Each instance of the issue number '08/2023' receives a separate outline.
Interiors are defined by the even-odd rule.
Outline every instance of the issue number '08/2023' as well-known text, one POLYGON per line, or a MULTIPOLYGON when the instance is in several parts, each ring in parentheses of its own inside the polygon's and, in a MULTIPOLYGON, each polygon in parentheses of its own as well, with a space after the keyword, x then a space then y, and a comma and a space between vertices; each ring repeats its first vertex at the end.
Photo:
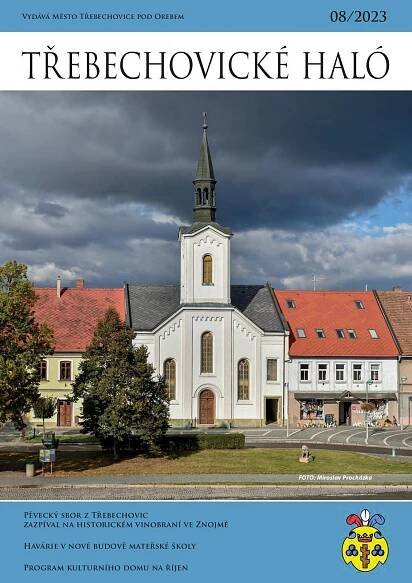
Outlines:
POLYGON ((373 23, 384 23, 388 20, 387 11, 385 10, 363 10, 365 11, 357 10, 352 10, 351 12, 344 10, 334 10, 330 12, 330 20, 334 23, 338 22, 373 23))

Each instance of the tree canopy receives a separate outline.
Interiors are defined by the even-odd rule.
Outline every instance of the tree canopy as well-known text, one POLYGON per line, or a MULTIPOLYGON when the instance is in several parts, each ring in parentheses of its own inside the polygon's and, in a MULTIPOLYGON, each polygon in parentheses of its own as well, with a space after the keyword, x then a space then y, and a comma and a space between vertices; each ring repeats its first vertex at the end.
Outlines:
POLYGON ((34 307, 36 299, 34 287, 27 277, 27 267, 14 261, 9 261, 0 267, 0 422, 12 421, 17 429, 25 428, 24 415, 29 411, 40 395, 38 390, 40 379, 40 362, 46 356, 52 353, 53 336, 51 331, 46 325, 37 323, 34 316, 34 307))
POLYGON ((79 366, 79 372, 73 384, 73 400, 83 399, 83 413, 82 418, 83 432, 95 434, 103 443, 112 445, 115 456, 119 449, 127 447, 132 443, 137 450, 153 452, 157 450, 161 439, 169 425, 169 409, 165 383, 162 377, 155 377, 153 366, 148 363, 148 352, 145 345, 135 349, 132 344, 134 332, 126 328, 115 310, 111 309, 98 324, 91 343, 83 355, 83 359, 79 366))

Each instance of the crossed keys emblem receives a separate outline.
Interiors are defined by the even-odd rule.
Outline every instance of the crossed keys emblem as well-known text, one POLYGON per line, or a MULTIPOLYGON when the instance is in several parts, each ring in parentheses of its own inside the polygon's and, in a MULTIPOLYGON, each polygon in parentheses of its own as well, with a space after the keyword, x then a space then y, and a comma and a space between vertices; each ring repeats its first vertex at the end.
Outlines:
POLYGON ((352 564, 358 571, 367 572, 374 570, 381 563, 385 563, 388 557, 389 550, 388 543, 380 530, 375 526, 380 526, 384 524, 385 520, 383 516, 379 514, 375 514, 371 517, 368 509, 363 509, 360 515, 352 514, 347 517, 346 522, 349 525, 355 525, 343 542, 342 547, 342 557, 346 564, 352 564))

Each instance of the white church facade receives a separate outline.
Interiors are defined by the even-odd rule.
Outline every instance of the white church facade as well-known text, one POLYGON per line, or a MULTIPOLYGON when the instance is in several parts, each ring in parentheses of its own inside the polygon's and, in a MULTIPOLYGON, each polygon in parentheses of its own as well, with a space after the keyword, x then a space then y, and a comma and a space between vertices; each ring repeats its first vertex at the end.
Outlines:
POLYGON ((165 376, 169 393, 171 423, 175 426, 229 425, 238 427, 259 426, 270 423, 283 423, 287 398, 285 394, 286 380, 285 362, 288 358, 289 342, 288 328, 270 285, 231 285, 231 269, 230 248, 232 231, 216 222, 216 182, 208 142, 206 122, 204 123, 202 140, 194 187, 194 222, 190 227, 180 227, 181 265, 180 285, 142 284, 126 283, 126 317, 128 325, 136 332, 134 344, 147 346, 150 360, 158 373, 165 376))

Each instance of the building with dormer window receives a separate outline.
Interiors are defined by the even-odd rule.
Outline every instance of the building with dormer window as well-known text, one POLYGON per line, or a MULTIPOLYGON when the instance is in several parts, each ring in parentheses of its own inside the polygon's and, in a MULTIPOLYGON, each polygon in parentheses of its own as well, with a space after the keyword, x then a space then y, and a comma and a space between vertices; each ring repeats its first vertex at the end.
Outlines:
POLYGON ((290 329, 290 339, 288 379, 288 392, 289 422, 291 426, 321 425, 332 421, 339 425, 364 426, 365 414, 360 405, 367 400, 375 406, 369 415, 370 424, 378 426, 388 420, 398 419, 398 349, 381 309, 373 292, 361 291, 331 291, 275 290, 275 295, 290 329))
POLYGON ((176 426, 218 425, 230 423, 235 426, 259 426, 269 423, 283 423, 285 396, 285 363, 288 353, 288 330, 270 285, 232 285, 230 251, 232 231, 216 221, 217 200, 216 195, 216 182, 208 141, 207 125, 204 120, 200 153, 194 182, 194 219, 192 225, 179 228, 181 270, 179 285, 136 284, 126 283, 126 322, 136 333, 134 344, 147 346, 150 360, 158 373, 165 376, 169 392, 171 421, 176 426))

